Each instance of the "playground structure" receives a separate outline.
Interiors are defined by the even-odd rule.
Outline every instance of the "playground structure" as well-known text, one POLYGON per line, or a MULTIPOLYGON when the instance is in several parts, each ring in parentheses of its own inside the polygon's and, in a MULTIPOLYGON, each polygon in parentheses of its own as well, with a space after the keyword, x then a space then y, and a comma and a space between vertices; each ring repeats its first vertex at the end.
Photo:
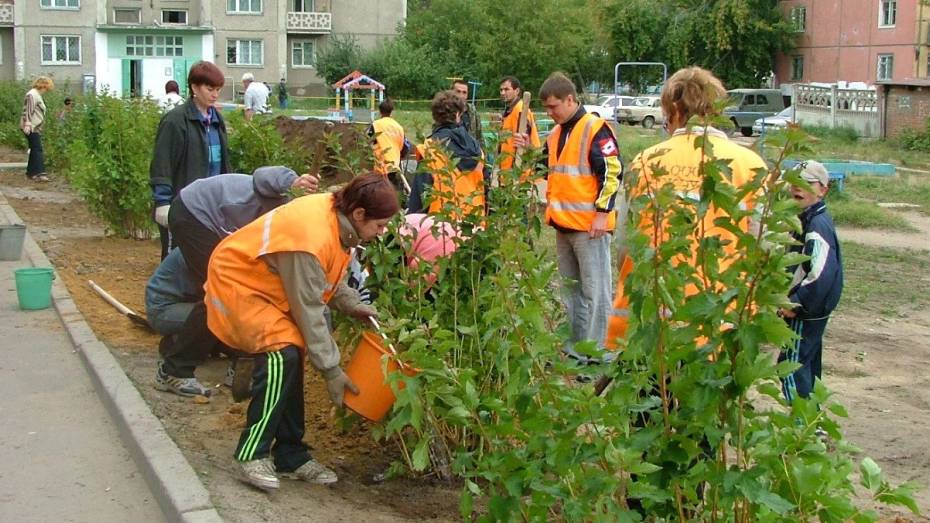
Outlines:
POLYGON ((357 70, 353 71, 332 85, 336 93, 335 99, 336 105, 330 112, 329 119, 352 122, 353 121, 370 122, 377 118, 377 105, 384 100, 385 85, 377 81, 357 70), (363 112, 357 116, 353 108, 352 95, 353 90, 368 90, 369 111, 367 115, 363 112), (377 104, 376 102, 375 91, 377 91, 377 104), (364 115, 368 117, 366 121, 364 115))

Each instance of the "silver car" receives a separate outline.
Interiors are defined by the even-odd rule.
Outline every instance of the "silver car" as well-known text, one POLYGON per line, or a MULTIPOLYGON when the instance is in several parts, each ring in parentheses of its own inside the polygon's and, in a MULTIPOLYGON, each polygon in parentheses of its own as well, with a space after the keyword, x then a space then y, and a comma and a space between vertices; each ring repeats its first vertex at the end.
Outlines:
POLYGON ((795 123, 794 106, 789 106, 773 116, 760 118, 755 121, 752 127, 753 134, 761 134, 779 130, 784 130, 789 123, 795 123))

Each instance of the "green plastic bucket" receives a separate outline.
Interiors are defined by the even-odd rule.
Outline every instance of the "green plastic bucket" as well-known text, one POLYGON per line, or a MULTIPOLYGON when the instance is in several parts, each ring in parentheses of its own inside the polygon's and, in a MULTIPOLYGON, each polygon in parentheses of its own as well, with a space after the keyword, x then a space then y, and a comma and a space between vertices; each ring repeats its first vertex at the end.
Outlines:
POLYGON ((25 268, 15 270, 15 279, 17 292, 20 308, 24 310, 38 310, 48 308, 51 302, 51 286, 55 276, 52 268, 25 268))

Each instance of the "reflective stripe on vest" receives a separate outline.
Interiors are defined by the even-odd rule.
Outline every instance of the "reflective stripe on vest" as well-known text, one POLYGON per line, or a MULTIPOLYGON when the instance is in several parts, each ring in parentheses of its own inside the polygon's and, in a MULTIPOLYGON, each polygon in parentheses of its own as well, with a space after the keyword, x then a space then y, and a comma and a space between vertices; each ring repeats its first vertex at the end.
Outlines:
POLYGON ((205 286, 208 327, 223 343, 245 352, 254 353, 264 352, 292 344, 303 349, 306 344, 300 331, 290 314, 291 307, 281 278, 262 257, 267 254, 286 252, 304 252, 315 256, 325 274, 328 287, 321 298, 324 303, 329 301, 346 272, 351 257, 341 244, 338 219, 330 193, 302 197, 273 210, 227 237, 217 246, 211 257, 205 286))
MULTIPOLYGON (((597 211, 595 204, 600 189, 597 178, 589 162, 589 157, 595 136, 606 122, 590 114, 585 114, 576 123, 567 137, 562 151, 559 153, 558 148, 562 127, 557 125, 547 140, 549 172, 548 180, 546 222, 563 228, 580 231, 589 231, 597 211)), ((616 222, 616 213, 612 212, 608 214, 607 230, 613 230, 616 222)))
MULTIPOLYGON (((506 170, 512 168, 516 151, 516 147, 513 145, 512 134, 516 133, 519 122, 520 115, 523 111, 523 104, 522 100, 518 100, 513 108, 501 122, 501 132, 498 157, 501 170, 506 170)), ((527 112, 527 125, 530 129, 529 144, 532 148, 539 148, 541 144, 535 122, 535 118, 531 110, 527 112)))
POLYGON ((375 171, 382 174, 386 174, 389 172, 399 172, 401 167, 400 163, 401 151, 403 147, 404 133, 402 126, 392 118, 388 117, 383 117, 371 123, 375 134, 375 145, 374 150, 376 161, 375 171))

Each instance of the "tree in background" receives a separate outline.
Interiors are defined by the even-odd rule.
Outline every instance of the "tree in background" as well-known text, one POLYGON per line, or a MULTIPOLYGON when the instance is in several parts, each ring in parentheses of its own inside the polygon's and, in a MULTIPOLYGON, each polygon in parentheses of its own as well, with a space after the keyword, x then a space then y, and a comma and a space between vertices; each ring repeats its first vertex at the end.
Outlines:
MULTIPOLYGON (((791 49, 794 36, 775 0, 607 0, 603 6, 607 25, 606 30, 615 52, 616 61, 658 61, 667 63, 671 71, 690 65, 699 65, 713 71, 729 87, 758 87, 773 69, 775 53, 791 49)), ((631 71, 630 77, 633 82, 639 81, 642 73, 631 71)))
MULTIPOLYGON (((418 0, 408 5, 408 16, 397 38, 385 40, 372 50, 363 50, 352 35, 335 35, 317 56, 317 71, 330 84, 357 68, 385 83, 394 97, 428 99, 438 90, 448 87, 448 78, 453 76, 482 81, 478 97, 497 98, 497 81, 505 75, 516 75, 531 92, 554 70, 566 71, 580 87, 596 81, 612 90, 614 63, 621 61, 654 61, 668 63, 670 71, 688 65, 700 65, 713 71, 730 87, 756 87, 773 70, 775 52, 790 49, 793 35, 775 0, 509 0, 418 0)), ((624 80, 640 90, 661 80, 654 70, 623 70, 624 80)))

